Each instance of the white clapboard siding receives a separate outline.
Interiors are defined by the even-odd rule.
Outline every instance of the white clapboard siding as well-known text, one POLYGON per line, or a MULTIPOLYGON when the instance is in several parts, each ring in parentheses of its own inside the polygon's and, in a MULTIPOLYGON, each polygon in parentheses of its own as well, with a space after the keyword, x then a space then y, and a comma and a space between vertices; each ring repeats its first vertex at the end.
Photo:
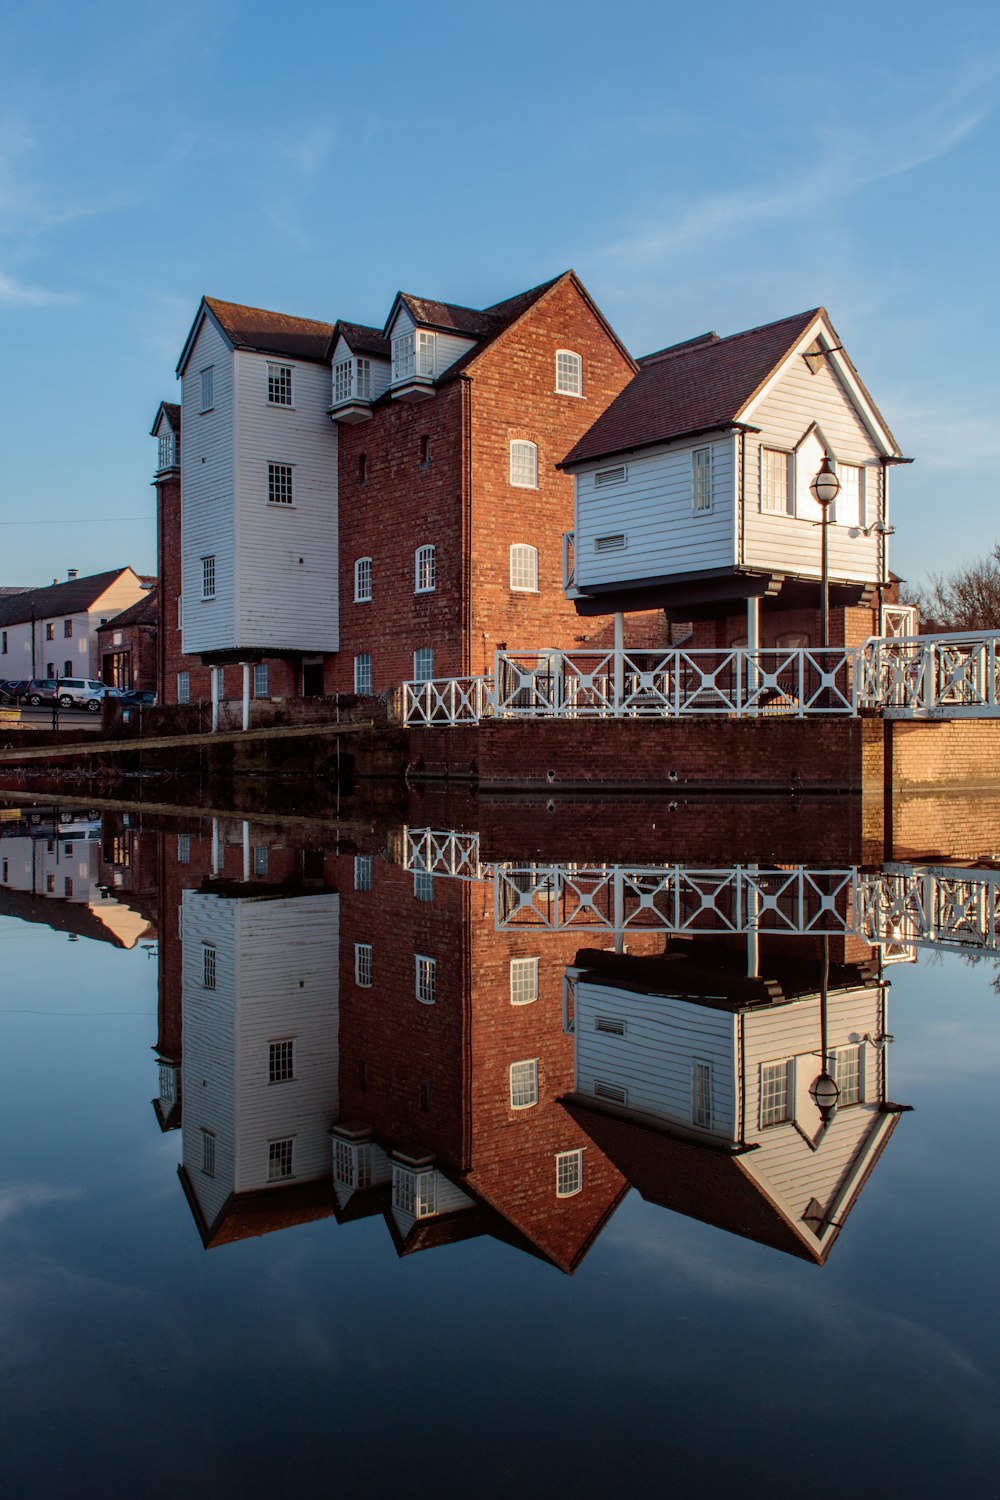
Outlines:
POLYGON ((292 408, 270 405, 267 400, 268 364, 276 358, 240 351, 235 354, 237 456, 235 646, 334 652, 339 645, 337 454, 337 426, 329 420, 329 367, 280 359, 292 367, 292 408), (268 464, 292 464, 293 505, 271 505, 268 500, 268 464))
POLYGON ((268 1187, 268 1141, 294 1137, 293 1165, 296 1182, 330 1175, 330 1129, 338 1114, 339 1010, 339 897, 332 892, 287 899, 234 901, 237 946, 236 1109, 237 1126, 236 1191, 241 1192, 268 1187), (269 1042, 294 1038, 294 1079, 276 1084, 269 1083, 269 1042))
POLYGON ((637 454, 620 455, 576 473, 574 563, 576 582, 580 587, 733 567, 736 558, 734 441, 728 437, 693 444, 663 447, 637 454), (712 510, 696 513, 693 507, 692 454, 695 447, 712 447, 712 510), (594 473, 625 465, 628 473, 624 483, 597 485, 594 473), (597 538, 621 533, 626 537, 624 550, 597 551, 597 538))
POLYGON ((205 1220, 212 1225, 235 1186, 236 1132, 235 1086, 236 1082, 235 927, 231 902, 188 889, 183 895, 182 1007, 184 1039, 182 1070, 183 1124, 183 1163, 205 1220), (216 951, 216 988, 203 988, 203 944, 212 943, 216 951), (215 1174, 209 1177, 203 1170, 203 1131, 207 1129, 215 1134, 215 1174))
POLYGON ((193 653, 235 647, 235 582, 234 391, 233 352, 210 316, 205 316, 182 378, 183 441, 181 447, 182 515, 182 591, 184 602, 183 651, 193 653), (216 560, 216 597, 209 602, 202 599, 202 556, 213 555, 216 560), (201 372, 210 365, 214 370, 214 409, 201 414, 201 372))
POLYGON ((342 335, 337 342, 331 362, 330 380, 331 400, 334 399, 333 371, 337 364, 347 359, 367 359, 371 367, 371 400, 375 401, 388 390, 391 379, 391 361, 362 352, 355 352, 348 345, 342 335))
POLYGON ((417 1222, 421 1222, 441 1215, 475 1207, 475 1200, 455 1185, 451 1180, 438 1170, 432 1169, 435 1185, 435 1213, 431 1215, 423 1215, 420 1221, 411 1213, 405 1212, 393 1204, 391 1210, 393 1218, 401 1237, 405 1239, 417 1222))
MULTIPOLYGON (((836 461, 864 466, 866 520, 869 525, 881 515, 879 450, 827 359, 813 376, 803 359, 795 359, 753 414, 761 435, 747 434, 745 441, 745 565, 777 570, 797 576, 818 576, 820 571, 819 531, 812 519, 760 511, 760 446, 793 452, 813 423, 819 425, 836 461)), ((835 578, 869 581, 878 580, 878 536, 850 535, 850 528, 832 522, 829 529, 830 573, 835 578)), ((809 484, 812 475, 802 475, 798 487, 809 484)))
POLYGON ((712 1135, 733 1139, 737 1129, 736 1020, 733 1013, 668 996, 645 995, 582 979, 576 985, 574 1014, 575 1084, 576 1093, 594 1099, 596 1082, 622 1086, 628 1091, 627 1108, 664 1124, 692 1128, 692 1067, 695 1060, 712 1065, 712 1135), (596 1018, 621 1019, 625 1024, 625 1037, 610 1035, 596 1028, 596 1018))

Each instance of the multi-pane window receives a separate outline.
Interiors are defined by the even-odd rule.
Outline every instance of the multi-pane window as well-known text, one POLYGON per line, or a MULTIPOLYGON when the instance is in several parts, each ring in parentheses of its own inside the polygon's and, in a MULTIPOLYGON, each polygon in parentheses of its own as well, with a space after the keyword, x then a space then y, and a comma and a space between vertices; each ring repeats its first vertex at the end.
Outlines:
POLYGON ((372 395, 372 364, 370 359, 359 357, 356 361, 356 395, 362 399, 370 399, 372 395))
POLYGON ((286 365, 268 362, 268 403, 290 407, 292 403, 292 367, 286 365))
POLYGON ((371 891, 373 883, 373 858, 369 855, 356 855, 354 861, 354 887, 356 891, 366 892, 371 891))
POLYGON ((283 1039, 269 1042, 269 1084, 275 1084, 292 1080, 294 1076, 294 1039, 283 1039))
POLYGON ((557 350, 556 355, 556 393, 577 396, 582 396, 582 357, 568 350, 557 350))
POLYGON ((158 439, 158 469, 163 470, 174 465, 174 435, 172 431, 168 430, 161 433, 158 439))
POLYGON ((789 455, 784 451, 766 448, 761 448, 761 509, 768 512, 789 513, 789 455))
POLYGON ((510 1002, 516 1005, 529 1003, 538 999, 538 957, 511 959, 509 972, 510 1002))
POLYGON ((693 508, 696 513, 712 510, 712 450, 709 446, 693 450, 692 460, 693 508))
POLYGON ((354 692, 359 695, 370 695, 372 691, 372 656, 368 653, 362 653, 355 656, 354 661, 354 692))
POLYGON ((284 464, 268 463, 268 501, 272 504, 289 505, 293 504, 292 477, 292 465, 284 464))
POLYGON ((202 570, 202 599, 214 598, 216 594, 216 560, 214 555, 209 555, 201 558, 202 570))
POLYGON ((435 374, 435 355, 436 335, 426 330, 416 330, 416 349, 415 354, 416 374, 431 377, 435 374))
POLYGON ((372 983, 373 961, 373 948, 371 944, 357 942, 354 946, 355 966, 355 984, 360 987, 371 987, 372 983))
POLYGON ((69 660, 64 660, 64 670, 63 675, 68 678, 72 675, 73 663, 69 660))
POLYGON ((212 409, 214 405, 214 367, 208 367, 201 371, 200 379, 201 383, 201 411, 206 412, 212 409))
POLYGON ((216 989, 217 957, 215 946, 205 944, 202 949, 203 961, 203 987, 207 989, 216 989))
POLYGON ((162 1102, 169 1105, 176 1102, 177 1093, 176 1080, 176 1070, 168 1064, 161 1063, 159 1067, 159 1091, 158 1096, 162 1102))
POLYGON ((176 859, 178 864, 186 864, 190 863, 191 844, 190 834, 182 833, 177 835, 177 846, 176 859))
POLYGON ((252 856, 253 875, 260 878, 267 878, 269 871, 269 848, 265 845, 253 847, 252 856))
POLYGON ((46 640, 50 641, 55 639, 55 627, 54 622, 47 622, 45 627, 46 631, 46 640))
POLYGON ((568 1197, 580 1192, 583 1185, 583 1150, 574 1150, 556 1154, 556 1196, 561 1197, 568 1197))
POLYGON ((66 619, 63 623, 64 638, 71 638, 73 635, 73 623, 72 619, 66 619))
POLYGON ((527 544, 513 544, 510 549, 510 587, 512 591, 538 592, 538 551, 534 546, 527 544))
POLYGON ((253 672, 253 697, 258 698, 268 697, 269 692, 269 671, 267 662, 254 663, 253 672))
POLYGON ((215 1177, 215 1135, 203 1129, 202 1134, 202 1172, 209 1177, 215 1177))
POLYGON ((182 595, 177 595, 177 613, 176 626, 179 631, 183 628, 183 599, 182 595))
POLYGON ((692 1064, 691 1090, 692 1094, 692 1124, 699 1128, 712 1129, 712 1069, 709 1063, 696 1060, 692 1064))
POLYGON ((510 442, 510 484, 515 487, 538 488, 538 452, 537 445, 530 441, 517 440, 510 442))
POLYGON ((424 1004, 433 1004, 436 1000, 436 959, 422 955, 415 955, 415 994, 418 1001, 424 1004))
POLYGON ((416 870, 414 874, 413 894, 416 900, 425 903, 434 902, 434 876, 430 871, 416 870))
POLYGON ((416 550, 415 557, 415 592, 420 593, 435 591, 436 586, 436 553, 434 544, 425 544, 416 550))
POLYGON ((362 557, 355 560, 354 575, 354 596, 355 602, 371 602, 373 596, 372 589, 372 557, 362 557))
POLYGON ((392 378, 394 382, 407 378, 413 375, 415 371, 415 337, 413 332, 396 337, 392 341, 392 378))
POLYGON ((291 1178, 293 1174, 293 1157, 294 1137, 268 1142, 268 1181, 271 1182, 291 1178))
POLYGON ((418 682, 426 682, 434 678, 434 652, 432 647, 417 648, 413 655, 413 681, 418 682))
POLYGON ((190 702, 190 672, 186 670, 177 673, 177 700, 178 704, 186 704, 190 702))
POLYGON ((857 527, 866 525, 864 498, 863 470, 860 466, 849 464, 840 464, 839 469, 841 488, 836 500, 833 519, 840 524, 857 527))
POLYGON ((338 403, 348 400, 352 394, 352 370, 353 360, 349 358, 339 362, 334 366, 334 402, 338 403))
POLYGON ((350 1143, 336 1139, 334 1145, 334 1176, 336 1181, 347 1186, 353 1187, 355 1174, 354 1165, 354 1150, 350 1143))
POLYGON ((217 698, 221 701, 225 699, 225 670, 224 666, 218 666, 211 669, 212 679, 215 689, 217 698))
POLYGON ((395 1209, 406 1214, 415 1215, 416 1203, 416 1181, 415 1174, 405 1169, 393 1167, 393 1205, 395 1209))
POLYGON ((511 1108, 518 1109, 530 1107, 538 1103, 538 1067, 537 1058, 513 1063, 510 1067, 510 1100, 511 1108))
POLYGON ((784 1061, 762 1064, 761 1071, 760 1094, 760 1121, 762 1127, 770 1126, 789 1119, 788 1078, 788 1063, 784 1061))
POLYGON ((861 1098, 861 1084, 862 1074, 861 1065, 862 1049, 860 1045, 853 1045, 839 1050, 835 1053, 833 1075, 840 1090, 838 1105, 842 1107, 858 1103, 861 1098))

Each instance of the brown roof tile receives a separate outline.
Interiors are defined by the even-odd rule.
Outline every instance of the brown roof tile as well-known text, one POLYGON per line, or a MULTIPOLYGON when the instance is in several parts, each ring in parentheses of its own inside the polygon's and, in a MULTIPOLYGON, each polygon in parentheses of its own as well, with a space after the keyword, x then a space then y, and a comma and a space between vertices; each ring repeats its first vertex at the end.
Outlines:
POLYGON ((823 309, 814 309, 780 321, 724 338, 709 333, 642 358, 636 376, 567 455, 562 465, 579 463, 729 425, 823 309))
POLYGON ((0 598, 0 624, 9 625, 59 615, 70 615, 90 608, 96 601, 128 568, 122 567, 102 573, 30 590, 0 598))
POLYGON ((117 615, 109 619, 106 624, 100 627, 98 633, 137 624, 157 625, 159 620, 159 604, 156 590, 152 589, 143 597, 117 615))
POLYGON ((354 353, 369 354, 386 359, 390 357, 391 351, 389 342, 379 329, 342 320, 337 320, 331 339, 331 355, 338 338, 342 336, 349 347, 354 353))
POLYGON ((228 302, 205 296, 204 303, 211 311, 235 347, 280 354, 318 362, 326 362, 333 329, 332 324, 228 302))

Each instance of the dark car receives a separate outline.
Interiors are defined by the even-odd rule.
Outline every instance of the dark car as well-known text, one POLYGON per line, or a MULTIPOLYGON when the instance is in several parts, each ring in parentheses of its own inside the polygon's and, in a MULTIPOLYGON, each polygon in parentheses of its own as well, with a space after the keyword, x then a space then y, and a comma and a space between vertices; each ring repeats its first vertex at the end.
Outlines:
POLYGON ((26 679, 6 679, 0 682, 0 701, 10 703, 19 703, 25 696, 30 686, 30 681, 26 679))
POLYGON ((153 690, 127 689, 121 692, 120 701, 125 705, 153 706, 156 702, 156 694, 153 690))

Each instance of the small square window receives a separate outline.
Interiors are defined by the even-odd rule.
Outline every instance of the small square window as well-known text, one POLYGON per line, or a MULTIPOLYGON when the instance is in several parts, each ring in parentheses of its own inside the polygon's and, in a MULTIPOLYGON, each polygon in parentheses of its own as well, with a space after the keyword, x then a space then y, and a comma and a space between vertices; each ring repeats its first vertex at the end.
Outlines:
POLYGON ((538 1067, 537 1058, 510 1064, 510 1104, 512 1109, 521 1109, 536 1105, 539 1097, 538 1086, 538 1067))
POLYGON ((515 487, 538 488, 538 448, 533 442, 517 440, 510 443, 510 484, 515 487))
POLYGON ((556 354, 556 383, 555 388, 557 393, 574 396, 582 396, 582 357, 568 350, 558 350, 556 354))
POLYGON ((285 365, 268 362, 268 403, 288 407, 292 406, 292 367, 285 365))
POLYGON ((294 1138, 279 1140, 268 1142, 268 1182, 292 1178, 293 1174, 293 1154, 294 1138))
POLYGON ((436 960, 423 955, 415 955, 415 994, 418 1001, 424 1004, 434 1004, 436 1000, 436 960))
POLYGON ((216 594, 216 562, 215 555, 202 557, 202 599, 213 599, 216 594))
POLYGON ((369 944, 356 943, 354 948, 355 960, 355 982, 358 987, 371 987, 373 970, 373 946, 369 944))
POLYGON ((216 986, 217 966, 216 961, 217 957, 215 947, 208 945, 203 945, 203 988, 215 990, 216 986))
POLYGON ((354 661, 354 690, 357 695, 369 695, 373 692, 372 683, 372 656, 367 653, 362 653, 355 656, 354 661))
POLYGON ((583 1181, 583 1150, 576 1150, 556 1154, 556 1197, 572 1196, 582 1191, 583 1181))
POLYGON ((415 556, 415 593, 422 593, 436 591, 436 559, 435 546, 431 544, 426 544, 417 549, 415 556))
POLYGON ((269 668, 266 662, 254 663, 253 672, 253 697, 258 698, 266 698, 269 694, 269 668))
POLYGON ((279 505, 293 505, 292 477, 292 465, 284 464, 268 463, 268 500, 270 504, 279 505))
POLYGON ((208 367, 201 371, 200 381, 201 387, 201 412, 206 412, 214 408, 214 367, 208 367))
POLYGON ((510 961, 509 978, 511 1004, 518 1005, 533 1002, 538 998, 538 957, 516 958, 510 961))
POLYGON ((373 597, 372 588, 373 584, 372 563, 371 557, 363 557, 356 560, 354 576, 354 596, 355 602, 371 602, 373 597))
POLYGON ((356 891, 367 892, 372 891, 373 881, 373 858, 369 855, 356 855, 354 861, 354 887, 356 891))
POLYGON ((294 1039, 289 1039, 269 1042, 269 1084, 276 1084, 294 1079, 294 1039))

